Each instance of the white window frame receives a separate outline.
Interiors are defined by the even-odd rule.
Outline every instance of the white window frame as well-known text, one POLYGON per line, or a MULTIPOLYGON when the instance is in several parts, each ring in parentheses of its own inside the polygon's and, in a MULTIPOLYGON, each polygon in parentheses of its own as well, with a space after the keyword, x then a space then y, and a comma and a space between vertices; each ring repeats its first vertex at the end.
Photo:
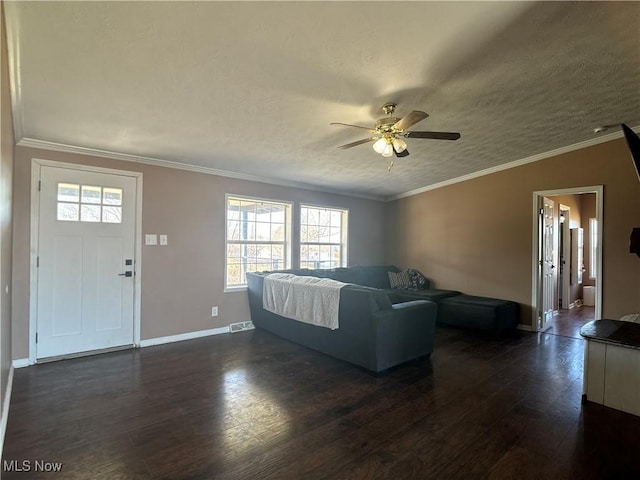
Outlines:
MULTIPOLYGON (((233 244, 248 245, 265 244, 278 245, 282 245, 284 250, 284 265, 277 266, 278 269, 288 269, 291 265, 291 248, 292 202, 254 197, 243 195, 225 194, 225 239, 224 246, 225 250, 224 255, 225 260, 224 269, 224 292, 233 291, 246 290, 247 287, 246 278, 244 283, 229 285, 228 274, 229 260, 228 253, 229 245, 233 244), (267 240, 230 240, 228 228, 229 226, 229 207, 230 201, 239 201, 254 202, 260 204, 269 204, 284 207, 285 215, 285 229, 283 241, 267 240)), ((247 268, 244 273, 255 270, 247 268)))
POLYGON ((589 221, 589 278, 594 280, 597 276, 597 262, 598 254, 597 256, 598 248, 598 226, 596 218, 590 218, 589 221))
POLYGON ((338 246, 340 250, 340 264, 331 266, 323 266, 319 264, 313 268, 327 268, 346 267, 348 264, 348 226, 349 210, 345 208, 308 204, 300 204, 300 223, 299 228, 300 236, 300 240, 298 248, 299 259, 299 266, 302 268, 308 268, 309 266, 303 264, 302 251, 303 246, 307 245, 322 246, 338 246), (302 234, 302 229, 305 224, 303 222, 303 208, 332 211, 333 212, 339 212, 341 216, 340 235, 340 239, 339 243, 333 242, 313 242, 303 241, 302 234))

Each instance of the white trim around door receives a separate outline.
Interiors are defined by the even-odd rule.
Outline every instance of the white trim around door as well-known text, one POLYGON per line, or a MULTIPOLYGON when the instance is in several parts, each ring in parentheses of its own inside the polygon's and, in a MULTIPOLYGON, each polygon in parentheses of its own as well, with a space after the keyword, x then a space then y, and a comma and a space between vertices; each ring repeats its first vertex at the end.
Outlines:
POLYGON ((103 173, 131 177, 136 180, 135 231, 135 250, 136 264, 134 280, 133 327, 133 343, 136 347, 140 346, 140 317, 141 307, 140 298, 142 271, 141 253, 142 239, 141 229, 142 209, 142 191, 143 173, 137 172, 120 170, 33 158, 31 164, 31 207, 30 262, 29 279, 30 287, 29 340, 29 365, 37 363, 37 347, 36 343, 38 296, 38 270, 37 265, 40 216, 39 207, 40 208, 38 183, 40 178, 41 168, 46 166, 88 172, 103 173))
MULTIPOLYGON (((532 246, 532 296, 533 316, 531 326, 533 332, 539 331, 539 320, 541 313, 542 306, 540 300, 540 280, 541 276, 540 261, 540 220, 539 211, 541 202, 544 197, 551 197, 561 195, 576 195, 594 193, 596 194, 596 214, 598 229, 597 235, 599 239, 603 238, 603 194, 604 190, 603 185, 569 188, 552 190, 538 191, 533 191, 532 218, 533 231, 532 246)), ((595 318, 602 318, 602 275, 600 275, 600 281, 596 282, 595 318)), ((602 240, 600 240, 600 244, 597 253, 597 272, 602 272, 602 240)))

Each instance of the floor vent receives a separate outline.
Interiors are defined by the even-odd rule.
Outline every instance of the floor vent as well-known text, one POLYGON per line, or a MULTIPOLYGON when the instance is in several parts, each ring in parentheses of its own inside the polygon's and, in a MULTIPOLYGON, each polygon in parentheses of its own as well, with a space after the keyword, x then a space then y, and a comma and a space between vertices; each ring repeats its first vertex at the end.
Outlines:
POLYGON ((254 325, 253 325, 252 321, 247 321, 243 322, 233 323, 229 325, 229 329, 230 333, 234 333, 247 330, 251 330, 254 329, 254 325))

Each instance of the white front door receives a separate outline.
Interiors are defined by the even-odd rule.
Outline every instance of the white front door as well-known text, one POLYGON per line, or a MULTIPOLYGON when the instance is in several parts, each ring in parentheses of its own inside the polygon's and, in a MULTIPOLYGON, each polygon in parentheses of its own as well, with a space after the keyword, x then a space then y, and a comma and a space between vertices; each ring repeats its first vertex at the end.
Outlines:
POLYGON ((131 176, 47 166, 41 166, 40 177, 38 244, 37 325, 36 348, 38 359, 134 344, 134 296, 136 201, 137 179, 131 176))
POLYGON ((555 256, 556 252, 555 243, 555 220, 554 216, 555 206, 555 202, 544 196, 542 212, 543 217, 542 228, 542 256, 541 260, 542 264, 542 313, 540 321, 539 329, 544 329, 553 318, 556 280, 556 273, 555 256))

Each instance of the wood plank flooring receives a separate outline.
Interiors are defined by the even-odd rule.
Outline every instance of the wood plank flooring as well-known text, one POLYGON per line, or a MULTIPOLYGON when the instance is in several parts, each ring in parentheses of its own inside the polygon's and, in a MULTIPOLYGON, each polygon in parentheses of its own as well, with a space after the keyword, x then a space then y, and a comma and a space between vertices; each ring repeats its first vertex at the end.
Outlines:
POLYGON ((521 333, 515 336, 495 338, 453 329, 438 328, 435 351, 430 360, 415 361, 378 376, 258 330, 34 366, 16 370, 3 455, 3 479, 329 479, 607 479, 640 478, 640 418, 593 404, 581 404, 583 340, 548 334, 521 333), (36 462, 61 462, 61 472, 36 472, 36 462), (16 465, 30 468, 18 473, 16 465))
POLYGON ((568 310, 561 310, 554 316, 552 321, 548 328, 544 331, 547 333, 581 339, 580 330, 583 325, 595 319, 595 307, 591 306, 581 306, 568 310))

